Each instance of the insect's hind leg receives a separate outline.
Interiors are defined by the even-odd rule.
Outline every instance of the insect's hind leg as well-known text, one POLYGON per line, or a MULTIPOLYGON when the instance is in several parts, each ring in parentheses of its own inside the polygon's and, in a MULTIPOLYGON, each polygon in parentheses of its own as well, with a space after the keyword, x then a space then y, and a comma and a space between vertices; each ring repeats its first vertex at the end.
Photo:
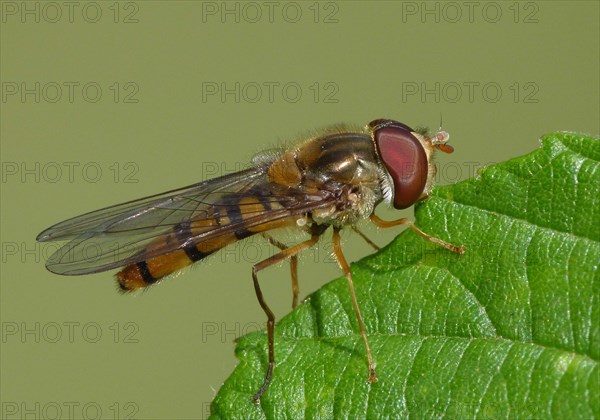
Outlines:
MULTIPOLYGON (((297 306, 299 293, 298 270, 298 255, 294 255, 290 257, 290 265, 292 288, 293 297, 292 304, 292 310, 297 306)), ((262 236, 266 239, 274 246, 280 249, 280 250, 284 250, 288 248, 286 245, 267 234, 263 232, 262 236)))
POLYGON ((256 264, 252 268, 252 277, 256 295, 260 305, 267 316, 268 352, 268 368, 262 386, 253 397, 253 402, 258 402, 268 387, 270 383, 275 363, 274 348, 274 332, 275 316, 264 299, 257 277, 258 272, 270 266, 277 264, 286 259, 294 257, 300 252, 313 246, 318 242, 319 238, 328 227, 325 225, 313 225, 311 228, 311 238, 296 245, 284 249, 280 252, 256 264))

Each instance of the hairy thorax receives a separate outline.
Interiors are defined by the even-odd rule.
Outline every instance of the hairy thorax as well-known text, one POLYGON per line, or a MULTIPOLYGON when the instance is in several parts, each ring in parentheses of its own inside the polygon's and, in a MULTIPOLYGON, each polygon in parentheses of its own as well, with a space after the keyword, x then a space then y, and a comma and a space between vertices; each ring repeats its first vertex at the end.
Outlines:
POLYGON ((343 133, 335 133, 335 140, 331 141, 333 136, 325 136, 307 141, 296 148, 282 153, 271 164, 267 173, 270 181, 302 191, 309 199, 322 199, 324 195, 332 198, 331 205, 315 210, 305 217, 319 224, 328 224, 339 226, 349 223, 354 223, 369 216, 378 202, 382 200, 381 187, 384 175, 379 167, 370 135, 366 133, 343 133))

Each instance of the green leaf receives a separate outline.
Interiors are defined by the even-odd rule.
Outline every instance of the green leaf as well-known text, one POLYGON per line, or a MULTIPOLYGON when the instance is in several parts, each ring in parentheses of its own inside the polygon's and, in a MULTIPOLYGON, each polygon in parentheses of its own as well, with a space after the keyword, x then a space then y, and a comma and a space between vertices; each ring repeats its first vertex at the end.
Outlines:
POLYGON ((389 418, 600 418, 600 273, 600 140, 572 133, 553 133, 543 137, 541 148, 526 156, 486 168, 474 179, 436 189, 430 198, 416 207, 416 223, 427 233, 466 247, 466 253, 460 256, 431 243, 406 230, 385 249, 352 265, 356 291, 377 365, 378 383, 369 384, 366 357, 345 279, 340 278, 324 286, 278 324, 275 335, 277 364, 271 385, 257 406, 250 399, 260 386, 267 367, 266 336, 264 331, 241 337, 235 351, 241 361, 212 403, 214 418, 389 418))

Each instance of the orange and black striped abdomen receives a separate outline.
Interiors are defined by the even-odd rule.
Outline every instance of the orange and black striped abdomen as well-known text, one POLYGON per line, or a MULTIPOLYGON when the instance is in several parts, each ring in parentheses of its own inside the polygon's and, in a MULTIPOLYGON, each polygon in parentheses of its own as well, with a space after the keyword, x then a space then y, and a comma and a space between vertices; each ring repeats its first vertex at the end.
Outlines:
POLYGON ((283 208, 277 201, 269 201, 259 196, 248 195, 240 197, 236 204, 230 203, 224 205, 214 204, 209 211, 209 216, 199 220, 194 220, 176 225, 172 232, 151 242, 143 253, 151 253, 153 249, 160 248, 173 241, 180 242, 187 238, 218 229, 222 230, 222 234, 194 243, 170 253, 147 259, 127 266, 116 275, 121 290, 130 291, 150 286, 165 277, 208 256, 230 244, 258 233, 281 227, 295 223, 295 218, 285 218, 274 221, 265 220, 265 222, 249 227, 244 227, 244 221, 270 210, 283 208))

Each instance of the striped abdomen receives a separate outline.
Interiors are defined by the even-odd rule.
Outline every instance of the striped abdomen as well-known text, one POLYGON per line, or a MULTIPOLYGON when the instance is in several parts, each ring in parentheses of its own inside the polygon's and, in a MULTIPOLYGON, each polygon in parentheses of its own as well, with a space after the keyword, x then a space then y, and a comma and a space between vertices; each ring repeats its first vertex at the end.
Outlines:
POLYGON ((209 216, 204 218, 177 225, 172 232, 150 243, 146 248, 145 252, 152 252, 154 248, 159 248, 172 241, 180 242, 184 239, 217 229, 223 229, 222 234, 198 242, 173 252, 144 260, 128 266, 115 275, 122 291, 131 291, 152 285, 164 277, 169 275, 206 257, 230 244, 258 233, 296 223, 296 218, 289 217, 273 221, 266 220, 262 223, 249 227, 243 227, 244 221, 251 217, 255 217, 268 210, 281 209, 281 205, 276 202, 266 202, 259 197, 249 196, 241 196, 237 204, 217 205, 211 206, 209 216))

